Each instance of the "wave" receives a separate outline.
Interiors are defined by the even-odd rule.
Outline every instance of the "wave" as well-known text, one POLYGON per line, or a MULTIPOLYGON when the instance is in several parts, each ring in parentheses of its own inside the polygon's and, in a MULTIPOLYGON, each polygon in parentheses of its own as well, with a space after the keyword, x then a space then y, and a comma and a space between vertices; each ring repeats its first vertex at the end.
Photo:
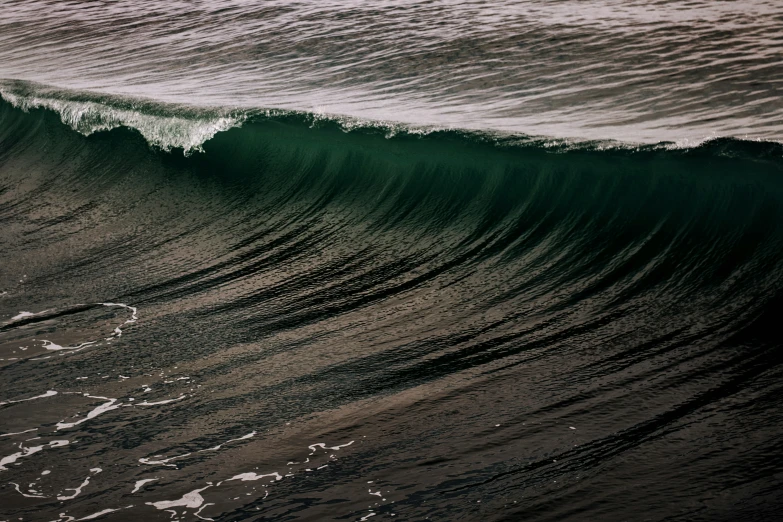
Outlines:
POLYGON ((167 152, 178 149, 187 156, 194 152, 204 152, 203 145, 218 133, 250 123, 269 121, 283 121, 311 127, 336 127, 343 131, 367 134, 381 134, 387 138, 436 135, 459 139, 469 142, 489 143, 502 148, 516 147, 539 148, 560 152, 571 150, 623 150, 633 152, 704 149, 720 155, 742 155, 783 156, 783 143, 727 137, 706 137, 700 140, 686 140, 646 144, 609 140, 589 140, 564 137, 544 137, 487 130, 472 130, 407 124, 394 121, 382 121, 327 113, 271 108, 252 108, 201 107, 158 102, 153 100, 85 91, 64 90, 50 86, 19 80, 0 80, 0 98, 20 110, 46 109, 57 113, 63 123, 85 136, 98 132, 124 127, 138 131, 151 146, 167 152))
MULTIPOLYGON (((422 246, 406 244, 426 260, 443 256, 450 261, 440 268, 497 263, 546 268, 547 279, 537 282, 550 289, 550 280, 569 287, 574 296, 614 289, 615 299, 626 300, 642 290, 678 281, 683 285, 676 298, 697 294, 704 285, 726 285, 727 292, 741 281, 748 296, 763 288, 777 288, 780 275, 775 260, 783 251, 780 227, 783 145, 721 138, 685 148, 667 144, 645 146, 600 142, 579 142, 441 129, 418 129, 286 111, 236 111, 165 106, 157 103, 89 97, 64 98, 49 91, 26 94, 18 84, 16 90, 5 90, 0 105, 0 153, 4 158, 26 156, 42 173, 49 164, 78 177, 77 185, 93 164, 113 164, 112 178, 140 167, 153 179, 173 169, 242 187, 259 210, 287 218, 279 226, 300 235, 295 223, 320 222, 335 213, 350 224, 352 244, 381 241, 370 234, 389 234, 383 248, 394 248, 392 238, 405 230, 442 243, 453 251, 430 255, 422 246), (199 153, 182 159, 148 147, 199 153), (67 125, 90 137, 82 138, 56 121, 58 117, 67 125), (756 266, 775 267, 761 272, 756 266)), ((188 288, 222 268, 212 267, 172 285, 188 288)), ((317 248, 318 241, 297 245, 303 249, 317 248)), ((247 246, 254 240, 242 237, 237 244, 247 246)), ((222 220, 238 213, 236 209, 225 211, 222 220)), ((409 273, 415 263, 396 275, 409 273)))
MULTIPOLYGON (((138 519, 211 481, 274 469, 267 459, 299 455, 266 443, 217 463, 198 451, 254 433, 258 436, 329 410, 327 420, 290 437, 294 444, 357 440, 346 466, 322 469, 330 485, 279 481, 277 518, 290 518, 291 498, 320 498, 335 479, 340 486, 382 475, 394 485, 413 482, 410 463, 426 465, 426 483, 416 483, 406 503, 444 501, 445 520, 465 516, 456 494, 491 500, 512 493, 535 507, 565 506, 550 519, 573 518, 572 490, 546 489, 577 476, 588 503, 605 491, 607 475, 618 481, 609 493, 632 508, 654 498, 671 499, 671 459, 691 477, 716 476, 746 483, 780 468, 767 455, 778 439, 777 414, 783 368, 777 324, 783 293, 783 161, 780 144, 717 138, 690 148, 673 144, 642 146, 364 123, 297 112, 237 112, 68 95, 67 101, 37 93, 0 102, 0 292, 6 324, 0 327, 0 362, 9 373, 4 397, 72 400, 64 392, 89 381, 80 411, 103 412, 80 417, 67 428, 111 435, 69 459, 89 470, 107 446, 127 473, 84 497, 83 514, 93 513, 96 494, 112 505, 111 492, 150 479, 138 466, 183 457, 171 482, 142 493, 150 503, 134 503, 138 519), (652 463, 646 486, 628 503, 627 476, 638 476, 638 462, 652 463), (760 440, 754 455, 733 451, 750 435, 760 440), (131 404, 164 407, 166 416, 143 416, 131 404), (232 118, 229 129, 218 131, 220 118, 232 118), (112 307, 74 303, 130 303, 112 307), (439 468, 445 446, 450 460, 439 468)), ((23 422, 3 430, 9 436, 65 422, 63 411, 30 408, 23 422)), ((208 517, 249 513, 215 487, 203 493, 208 517)), ((63 512, 60 503, 32 508, 63 512)), ((32 468, 19 484, 33 482, 32 468)))
POLYGON ((61 90, 47 86, 22 81, 5 81, 0 84, 0 97, 15 107, 25 111, 33 109, 48 109, 58 114, 64 123, 83 135, 88 136, 96 132, 105 131, 120 127, 133 128, 142 134, 149 144, 165 151, 177 148, 182 149, 187 153, 201 149, 201 145, 217 133, 242 124, 245 116, 238 112, 202 109, 180 106, 166 106, 152 101, 61 90))

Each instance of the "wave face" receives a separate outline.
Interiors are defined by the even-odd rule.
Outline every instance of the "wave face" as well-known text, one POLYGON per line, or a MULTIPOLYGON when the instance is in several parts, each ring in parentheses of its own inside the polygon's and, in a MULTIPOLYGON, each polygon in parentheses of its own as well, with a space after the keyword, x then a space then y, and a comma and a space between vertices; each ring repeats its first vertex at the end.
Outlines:
POLYGON ((780 144, 721 139, 690 148, 610 146, 443 130, 422 132, 348 123, 295 112, 214 112, 91 98, 65 102, 38 92, 38 99, 0 101, 0 427, 0 505, 4 516, 34 520, 112 519, 317 520, 334 519, 545 520, 703 520, 774 519, 783 507, 780 417, 783 365, 778 319, 783 299, 783 156, 780 144), (192 147, 189 157, 159 150, 192 147))
POLYGON ((0 25, 0 78, 33 81, 78 90, 147 97, 168 102, 214 106, 269 107, 343 114, 369 119, 586 139, 619 139, 649 143, 720 136, 783 141, 783 96, 780 80, 782 3, 775 0, 720 2, 701 0, 523 0, 364 3, 351 1, 309 2, 231 0, 193 3, 123 0, 106 3, 60 2, 49 0, 5 0, 0 25))

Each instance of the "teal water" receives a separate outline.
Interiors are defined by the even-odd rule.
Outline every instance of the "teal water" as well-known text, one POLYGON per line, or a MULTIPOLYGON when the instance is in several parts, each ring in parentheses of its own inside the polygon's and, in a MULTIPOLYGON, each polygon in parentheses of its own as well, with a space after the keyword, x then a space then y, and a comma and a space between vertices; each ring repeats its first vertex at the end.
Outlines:
POLYGON ((655 521, 778 520, 783 503, 780 397, 783 372, 779 311, 783 302, 783 108, 780 78, 783 14, 777 2, 628 1, 404 2, 68 2, 8 0, 0 17, 0 522, 330 520, 655 521))
POLYGON ((554 520, 664 518, 703 520, 773 516, 780 504, 778 402, 782 364, 776 315, 783 293, 783 182, 780 144, 722 139, 687 148, 557 140, 461 131, 427 131, 326 119, 303 113, 244 113, 233 128, 219 132, 188 154, 150 145, 141 132, 180 139, 231 113, 205 113, 162 104, 148 107, 139 130, 123 126, 95 132, 49 109, 21 110, 4 101, 0 106, 0 205, 4 261, 0 269, 0 354, 3 464, 0 500, 4 514, 28 520, 85 518, 96 514, 118 520, 152 519, 281 520, 386 518, 460 520, 554 520))

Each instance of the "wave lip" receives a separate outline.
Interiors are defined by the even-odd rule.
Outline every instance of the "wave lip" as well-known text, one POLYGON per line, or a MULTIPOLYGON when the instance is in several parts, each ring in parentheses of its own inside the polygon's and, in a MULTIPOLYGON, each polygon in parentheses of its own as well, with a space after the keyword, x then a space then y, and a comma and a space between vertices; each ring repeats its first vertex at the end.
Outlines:
POLYGON ((122 127, 137 130, 151 147, 167 152, 180 149, 188 157, 194 152, 205 152, 203 145, 220 133, 249 124, 275 121, 313 128, 332 127, 347 133, 380 135, 386 138, 445 138, 459 142, 486 145, 502 149, 539 149, 554 153, 611 151, 625 153, 670 151, 676 153, 698 152, 717 156, 753 158, 783 158, 783 144, 775 141, 718 136, 709 136, 696 140, 664 141, 652 144, 613 140, 539 136, 488 129, 480 130, 428 125, 413 125, 393 120, 376 120, 345 115, 289 109, 266 108, 207 107, 159 102, 155 100, 84 91, 73 91, 22 80, 0 80, 0 99, 25 112, 35 109, 43 109, 56 113, 64 124, 85 136, 122 127))
POLYGON ((197 109, 179 106, 177 111, 166 110, 161 104, 149 101, 131 100, 114 96, 68 92, 37 84, 19 81, 0 82, 0 96, 12 105, 25 111, 42 108, 56 112, 64 123, 85 136, 101 131, 106 131, 121 127, 133 128, 140 132, 149 144, 162 150, 183 149, 186 155, 194 151, 202 151, 202 145, 216 134, 241 125, 247 116, 242 112, 220 109, 197 109))

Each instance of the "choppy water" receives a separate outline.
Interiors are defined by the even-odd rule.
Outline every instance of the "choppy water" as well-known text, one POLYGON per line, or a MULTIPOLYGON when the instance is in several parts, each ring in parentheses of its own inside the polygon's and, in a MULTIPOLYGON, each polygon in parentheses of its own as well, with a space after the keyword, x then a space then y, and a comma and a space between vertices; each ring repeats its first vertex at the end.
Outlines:
POLYGON ((653 520, 776 520, 783 507, 783 356, 778 311, 783 303, 783 111, 780 94, 783 11, 776 3, 627 2, 326 4, 5 2, 0 23, 0 520, 653 520))
POLYGON ((266 2, 235 0, 224 2, 65 2, 6 0, 0 22, 0 58, 2 77, 31 80, 60 87, 148 97, 171 102, 250 107, 271 107, 324 112, 420 124, 503 130, 538 135, 590 139, 621 139, 646 142, 696 140, 716 135, 783 140, 783 6, 775 0, 729 1, 534 1, 266 2))

